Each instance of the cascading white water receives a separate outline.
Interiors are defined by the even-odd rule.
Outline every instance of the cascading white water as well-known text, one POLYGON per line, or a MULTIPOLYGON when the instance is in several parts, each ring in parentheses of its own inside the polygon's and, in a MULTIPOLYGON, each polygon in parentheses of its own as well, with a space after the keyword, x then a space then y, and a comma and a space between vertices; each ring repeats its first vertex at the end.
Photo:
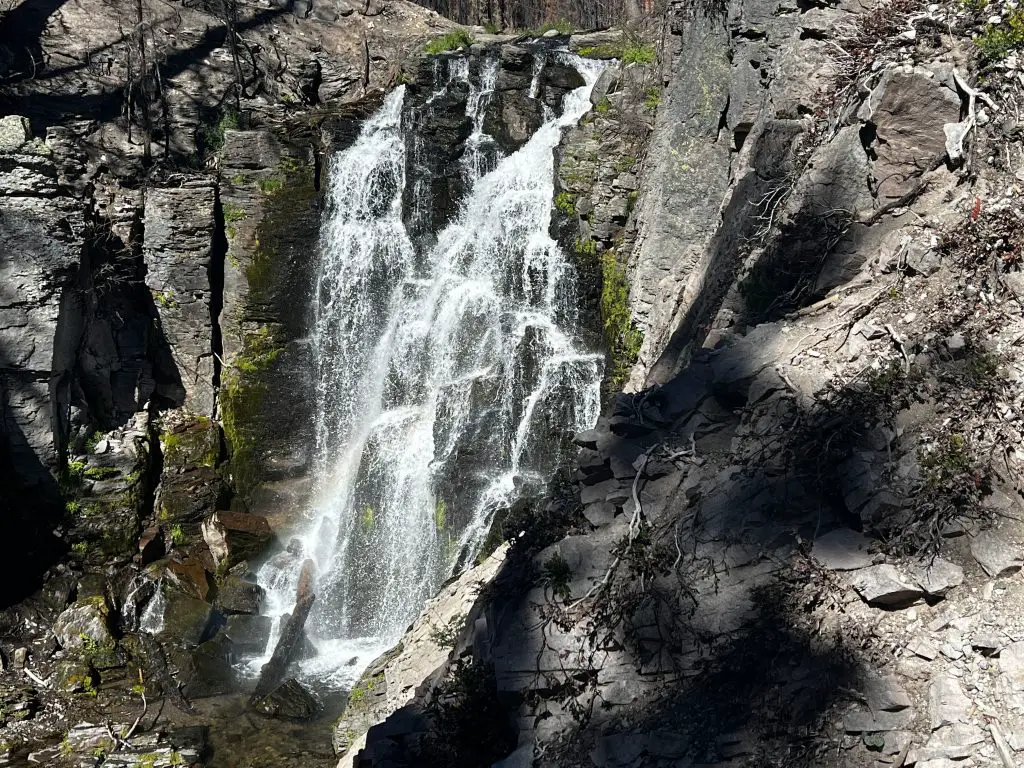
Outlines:
POLYGON ((376 654, 393 644, 458 562, 472 558, 481 545, 496 511, 509 505, 526 488, 540 488, 549 477, 563 434, 590 425, 598 415, 602 355, 582 349, 577 340, 575 272, 548 232, 553 194, 553 151, 565 126, 575 123, 589 108, 589 92, 600 70, 574 58, 587 84, 566 96, 561 117, 547 121, 524 146, 477 179, 483 110, 494 75, 487 65, 470 98, 476 141, 467 141, 465 160, 473 186, 458 215, 427 252, 417 253, 401 221, 406 161, 402 129, 403 86, 391 93, 352 147, 331 160, 327 211, 322 230, 314 344, 317 365, 316 502, 298 546, 264 565, 258 577, 268 594, 267 614, 279 615, 291 610, 301 561, 311 557, 317 568, 317 600, 306 629, 319 654, 304 663, 302 673, 328 684, 347 686, 376 654))

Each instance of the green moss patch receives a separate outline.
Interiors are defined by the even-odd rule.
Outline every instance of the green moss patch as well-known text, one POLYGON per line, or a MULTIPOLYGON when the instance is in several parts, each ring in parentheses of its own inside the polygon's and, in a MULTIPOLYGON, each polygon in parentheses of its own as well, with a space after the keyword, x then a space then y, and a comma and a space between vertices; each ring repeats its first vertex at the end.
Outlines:
POLYGON ((633 365, 636 361, 643 339, 643 333, 634 326, 629 306, 629 286, 624 270, 618 261, 615 251, 611 250, 601 255, 601 267, 602 287, 600 301, 600 308, 605 339, 609 352, 610 368, 608 376, 609 387, 619 390, 625 382, 633 365))

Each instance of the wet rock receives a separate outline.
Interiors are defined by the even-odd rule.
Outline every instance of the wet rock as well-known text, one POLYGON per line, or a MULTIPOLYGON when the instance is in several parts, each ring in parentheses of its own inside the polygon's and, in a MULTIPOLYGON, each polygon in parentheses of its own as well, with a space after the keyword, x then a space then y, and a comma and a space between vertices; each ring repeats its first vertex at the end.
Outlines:
POLYGON ((209 595, 211 590, 209 575, 203 565, 199 561, 187 556, 180 558, 176 556, 167 562, 165 572, 176 587, 184 593, 197 599, 205 601, 209 595))
POLYGON ((216 606, 223 612, 229 614, 259 614, 265 591, 258 584, 246 580, 236 574, 229 574, 221 583, 218 588, 216 606))
POLYGON ((109 627, 110 615, 109 607, 102 596, 81 599, 60 614, 55 621, 53 632, 61 646, 66 650, 77 650, 88 644, 102 647, 112 645, 114 640, 109 627))
POLYGON ((964 693, 960 683, 956 678, 948 675, 944 675, 934 679, 929 688, 929 715, 931 727, 933 731, 944 726, 968 722, 969 714, 972 702, 964 693))
POLYGON ((138 547, 142 565, 146 565, 156 561, 165 556, 166 552, 165 535, 161 526, 154 525, 145 530, 139 540, 138 547))
POLYGON ((308 691, 295 679, 291 678, 280 685, 264 697, 256 702, 255 709, 262 714, 272 717, 298 721, 307 720, 313 717, 319 709, 319 704, 312 694, 308 691))
POLYGON ((872 564, 872 559, 868 551, 870 540, 862 534, 850 529, 843 528, 832 531, 815 540, 812 549, 812 556, 825 567, 834 570, 854 570, 867 567, 872 564))
POLYGON ((907 581, 893 565, 881 564, 855 571, 850 578, 850 583, 863 600, 869 604, 889 608, 907 607, 917 601, 923 594, 922 590, 907 581))
POLYGON ((181 691, 187 699, 220 695, 233 692, 237 689, 237 683, 232 666, 233 652, 231 640, 223 633, 219 633, 215 638, 206 641, 189 651, 176 651, 168 655, 179 669, 178 678, 182 685, 181 691))
POLYGON ((262 616, 237 615, 229 617, 223 631, 230 640, 235 653, 243 655, 250 654, 259 655, 265 651, 273 625, 273 621, 270 617, 262 616))
POLYGON ((1020 548, 1011 543, 1007 534, 996 530, 986 530, 973 537, 970 544, 970 550, 972 555, 978 563, 990 577, 997 578, 1017 572, 1024 564, 1020 548))
POLYGON ((257 515, 245 513, 225 511, 219 511, 202 523, 203 537, 209 547, 216 564, 220 567, 223 562, 229 566, 253 558, 261 554, 272 539, 273 534, 266 519, 257 515))
POLYGON ((211 613, 211 606, 205 602, 172 589, 164 588, 163 592, 166 602, 163 609, 162 628, 159 634, 160 638, 189 647, 198 646, 209 634, 208 628, 216 621, 211 613))

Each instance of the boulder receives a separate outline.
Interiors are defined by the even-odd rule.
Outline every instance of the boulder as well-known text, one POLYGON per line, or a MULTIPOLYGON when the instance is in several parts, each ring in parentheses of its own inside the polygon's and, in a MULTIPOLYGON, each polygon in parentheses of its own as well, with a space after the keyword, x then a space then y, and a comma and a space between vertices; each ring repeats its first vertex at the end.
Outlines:
POLYGON ((227 614, 258 614, 264 597, 264 590, 257 584, 246 580, 236 574, 229 574, 219 585, 217 594, 216 605, 221 611, 227 614))
POLYGON ((964 573, 962 568, 958 565, 939 557, 935 557, 913 566, 912 573, 913 577, 919 586, 931 597, 944 597, 950 590, 961 585, 964 580, 964 573))
POLYGON ((312 694, 308 691, 295 679, 290 678, 255 703, 255 709, 262 714, 272 717, 291 720, 309 720, 315 715, 319 708, 319 704, 312 694))
POLYGON ((1006 576, 1019 571, 1024 564, 1024 558, 1019 547, 1012 544, 1007 534, 996 530, 988 530, 978 534, 971 540, 970 549, 972 555, 988 576, 995 578, 1006 576))
POLYGON ((965 695, 959 681, 950 675, 944 675, 933 680, 929 688, 929 717, 932 730, 936 730, 944 726, 967 722, 972 704, 971 700, 965 695))
POLYGON ((909 606, 918 600, 923 594, 921 589, 904 578, 894 566, 886 564, 872 566, 855 571, 850 578, 851 585, 867 604, 888 608, 900 608, 909 606))
POLYGON ((248 654, 259 655, 265 651, 273 626, 273 621, 270 617, 262 616, 236 615, 228 618, 223 632, 231 640, 232 646, 236 654, 248 654))
POLYGON ((812 549, 812 556, 825 567, 834 570, 854 570, 867 567, 872 564, 872 559, 868 551, 870 539, 862 534, 850 529, 843 528, 829 532, 815 540, 812 549))
POLYGON ((265 517, 248 513, 225 511, 218 511, 202 523, 203 536, 219 569, 225 562, 229 566, 257 556, 262 553, 273 537, 273 533, 265 517))
POLYGON ((53 633, 64 650, 76 650, 87 646, 109 647, 115 642, 109 627, 110 613, 109 607, 102 595, 77 601, 58 616, 53 627, 53 633))
POLYGON ((936 166, 946 155, 945 124, 958 122, 960 118, 961 100, 956 90, 923 69, 910 71, 888 70, 862 106, 858 116, 874 126, 878 142, 873 146, 877 157, 873 171, 877 184, 877 197, 883 204, 897 200, 911 190, 922 173, 936 166))

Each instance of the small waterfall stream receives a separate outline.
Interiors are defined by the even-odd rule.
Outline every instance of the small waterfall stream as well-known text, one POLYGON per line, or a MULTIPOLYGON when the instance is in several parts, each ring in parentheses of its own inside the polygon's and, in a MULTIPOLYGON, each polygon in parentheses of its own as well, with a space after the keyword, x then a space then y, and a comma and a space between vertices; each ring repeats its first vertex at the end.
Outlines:
MULTIPOLYGON (((469 191, 456 217, 429 245, 417 250, 402 223, 408 147, 403 131, 404 85, 394 90, 363 128, 355 144, 330 160, 327 210, 322 227, 313 341, 317 369, 315 451, 316 494, 300 537, 258 572, 267 593, 266 614, 277 617, 291 610, 301 562, 310 557, 316 565, 317 599, 306 629, 317 655, 302 662, 302 675, 332 687, 350 685, 369 661, 395 642, 452 571, 473 561, 497 512, 527 490, 543 488, 560 457, 565 434, 592 424, 598 415, 602 357, 578 343, 576 276, 569 260, 548 234, 553 195, 554 151, 563 128, 576 122, 590 108, 589 94, 600 68, 573 58, 587 84, 566 95, 561 116, 549 118, 522 148, 506 157, 485 156, 484 110, 495 86, 496 61, 483 61, 478 83, 471 83, 467 114, 474 123, 462 160, 469 191)), ((464 58, 435 75, 439 90, 470 76, 464 58)), ((536 98, 538 66, 529 96, 536 98)))

